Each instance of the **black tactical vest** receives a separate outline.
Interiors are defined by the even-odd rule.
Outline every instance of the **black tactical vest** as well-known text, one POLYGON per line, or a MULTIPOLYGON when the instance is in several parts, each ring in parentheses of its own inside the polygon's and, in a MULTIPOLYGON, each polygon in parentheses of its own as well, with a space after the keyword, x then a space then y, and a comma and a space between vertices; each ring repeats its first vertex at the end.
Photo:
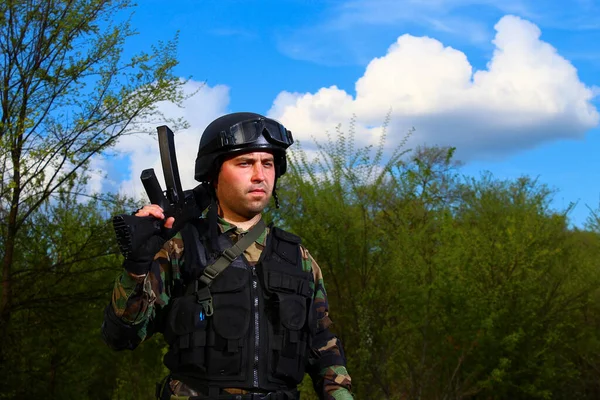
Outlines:
MULTIPOLYGON (((170 346, 164 358, 164 363, 170 370, 173 377, 201 390, 210 387, 232 387, 273 391, 295 387, 303 380, 310 342, 311 334, 317 326, 311 306, 315 283, 312 273, 303 271, 299 237, 272 226, 267 238, 265 247, 256 266, 252 267, 243 256, 239 257, 214 280, 210 288, 213 300, 214 314, 208 318, 194 295, 184 295, 171 299, 164 329, 164 336, 170 346)), ((209 253, 202 220, 198 225, 190 225, 183 231, 185 263, 182 273, 183 280, 188 286, 200 275, 205 265, 217 258, 209 253)), ((218 238, 219 253, 233 244, 226 233, 218 238)))

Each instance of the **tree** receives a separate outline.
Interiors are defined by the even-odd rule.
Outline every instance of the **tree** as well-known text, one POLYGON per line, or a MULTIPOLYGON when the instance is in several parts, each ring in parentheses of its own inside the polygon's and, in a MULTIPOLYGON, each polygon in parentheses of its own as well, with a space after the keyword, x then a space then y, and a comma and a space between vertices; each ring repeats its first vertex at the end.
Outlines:
MULTIPOLYGON (((13 377, 19 368, 9 368, 9 361, 19 360, 13 349, 34 349, 41 345, 54 350, 36 359, 22 359, 37 377, 51 375, 48 385, 51 389, 60 375, 60 367, 69 363, 64 354, 55 352, 66 340, 63 329, 73 328, 69 321, 90 330, 89 317, 73 308, 92 306, 101 296, 104 303, 110 288, 107 283, 113 276, 110 267, 116 262, 114 240, 106 224, 107 214, 99 214, 101 198, 109 200, 108 196, 92 195, 97 198, 91 204, 83 201, 87 191, 86 181, 90 162, 94 157, 107 152, 122 136, 142 131, 142 123, 165 122, 157 107, 159 101, 179 103, 183 100, 182 86, 185 82, 174 75, 176 39, 164 42, 127 60, 122 59, 124 44, 133 34, 128 21, 113 23, 115 16, 124 15, 133 5, 127 0, 7 0, 0 3, 0 207, 0 217, 4 222, 0 229, 2 281, 0 298, 0 366, 10 369, 13 377), (41 328, 49 341, 45 341, 32 330, 41 328)), ((9 376, 3 373, 3 383, 10 384, 9 376)), ((120 210, 116 203, 109 208, 113 211, 120 210)), ((27 387, 25 379, 19 383, 27 387)))
POLYGON ((4 222, 1 233, 2 249, 2 291, 0 299, 0 341, 9 323, 14 304, 14 288, 22 271, 15 271, 15 259, 22 250, 17 240, 19 233, 39 208, 60 189, 84 175, 92 157, 106 151, 122 136, 140 129, 135 122, 159 117, 156 103, 165 100, 179 102, 182 98, 181 86, 183 82, 173 75, 175 41, 161 43, 149 53, 142 53, 126 61, 120 60, 125 40, 134 34, 127 21, 115 24, 109 22, 117 15, 132 6, 128 0, 8 0, 0 4, 0 105, 1 109, 0 122, 0 216, 4 222))
POLYGON ((507 182, 485 174, 480 178, 459 177, 451 148, 425 147, 404 153, 399 148, 385 159, 383 139, 378 148, 353 148, 352 125, 349 133, 342 132, 317 146, 320 152, 312 159, 300 148, 290 156, 289 170, 280 183, 282 210, 271 210, 279 224, 300 235, 323 270, 336 333, 343 339, 356 397, 390 399, 467 399, 526 398, 589 399, 598 397, 600 274, 597 267, 600 256, 600 236, 593 232, 569 231, 567 221, 567 212, 550 209, 552 190, 527 176, 507 182))

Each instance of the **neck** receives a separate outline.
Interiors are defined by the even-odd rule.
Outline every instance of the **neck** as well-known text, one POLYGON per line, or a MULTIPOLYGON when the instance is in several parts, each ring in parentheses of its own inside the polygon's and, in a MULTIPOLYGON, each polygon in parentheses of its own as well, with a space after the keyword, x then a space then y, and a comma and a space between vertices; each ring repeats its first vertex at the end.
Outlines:
POLYGON ((245 231, 249 230, 249 229, 257 223, 261 218, 261 214, 258 214, 248 220, 246 219, 241 219, 231 218, 227 216, 223 215, 222 218, 226 221, 245 231))

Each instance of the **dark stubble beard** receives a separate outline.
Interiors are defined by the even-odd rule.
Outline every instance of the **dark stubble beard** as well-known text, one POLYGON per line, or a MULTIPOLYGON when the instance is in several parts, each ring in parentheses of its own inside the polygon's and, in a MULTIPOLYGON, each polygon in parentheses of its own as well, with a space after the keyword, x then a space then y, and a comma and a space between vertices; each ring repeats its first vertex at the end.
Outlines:
MULTIPOLYGON (((268 194, 265 198, 260 201, 248 201, 244 206, 242 203, 238 203, 236 208, 235 202, 228 207, 232 212, 249 220, 257 215, 262 213, 269 203, 272 197, 272 194, 268 194)), ((248 195, 249 191, 245 194, 248 195)), ((267 190, 266 188, 263 189, 267 190)))

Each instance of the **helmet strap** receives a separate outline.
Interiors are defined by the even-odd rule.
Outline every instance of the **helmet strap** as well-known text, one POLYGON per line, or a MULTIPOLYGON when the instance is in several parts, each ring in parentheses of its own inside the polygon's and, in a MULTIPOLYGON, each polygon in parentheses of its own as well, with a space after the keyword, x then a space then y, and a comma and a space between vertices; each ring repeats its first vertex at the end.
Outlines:
POLYGON ((276 190, 277 178, 275 178, 275 179, 272 191, 272 196, 275 202, 275 205, 276 209, 279 209, 280 207, 279 199, 276 190))

